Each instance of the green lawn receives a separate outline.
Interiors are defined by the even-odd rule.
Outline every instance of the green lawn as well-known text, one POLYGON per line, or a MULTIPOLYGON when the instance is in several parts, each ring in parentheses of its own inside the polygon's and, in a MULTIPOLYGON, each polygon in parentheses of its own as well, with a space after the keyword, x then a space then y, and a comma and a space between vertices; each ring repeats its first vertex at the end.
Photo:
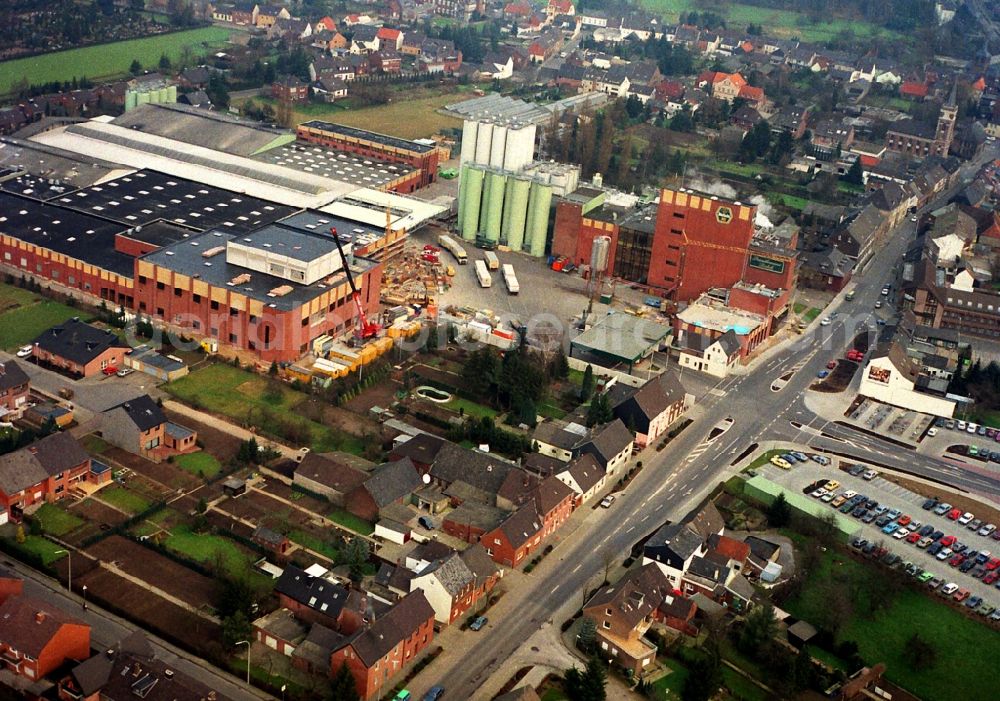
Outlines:
POLYGON ((186 526, 172 528, 170 536, 162 542, 165 546, 200 563, 210 563, 220 556, 225 566, 232 574, 244 574, 251 563, 249 557, 232 541, 223 537, 201 533, 197 534, 193 532, 186 526))
POLYGON ((32 517, 38 520, 46 534, 57 536, 62 536, 74 530, 83 524, 83 520, 53 504, 47 503, 41 506, 32 517))
POLYGON ((295 410, 296 406, 307 399, 307 395, 277 381, 271 381, 257 374, 222 363, 212 363, 198 369, 184 377, 163 387, 177 399, 196 407, 227 416, 239 425, 255 425, 264 432, 295 443, 301 442, 287 437, 287 428, 293 429, 297 435, 306 436, 309 447, 318 452, 341 450, 361 455, 365 447, 362 441, 332 428, 298 415, 295 410))
POLYGON ((721 670, 723 682, 726 688, 732 693, 733 697, 742 701, 769 701, 769 695, 763 690, 755 684, 734 670, 727 666, 723 665, 721 670))
POLYGON ((776 199, 780 199, 782 204, 787 207, 801 211, 803 210, 809 205, 810 201, 804 198, 792 195, 779 193, 775 193, 776 199))
POLYGON ((218 460, 211 454, 202 451, 176 456, 173 462, 178 466, 194 475, 208 479, 214 477, 219 471, 221 466, 218 460))
POLYGON ((817 620, 826 602, 824 591, 830 582, 851 594, 856 611, 839 634, 839 640, 853 640, 858 644, 861 655, 867 663, 884 662, 887 666, 886 677, 923 699, 983 699, 995 697, 994 681, 995 661, 986 650, 1000 650, 1000 633, 975 620, 971 620, 917 589, 905 589, 890 608, 874 617, 864 614, 864 580, 869 574, 869 567, 838 553, 827 552, 798 597, 786 603, 784 608, 796 617, 817 620), (935 647, 937 661, 933 666, 914 669, 909 662, 905 649, 906 643, 915 632, 935 647))
POLYGON ((746 469, 748 470, 752 469, 756 469, 768 463, 773 456, 780 455, 786 452, 785 450, 778 449, 767 451, 761 454, 750 463, 746 469))
POLYGON ((49 328, 76 316, 87 317, 80 310, 61 303, 46 299, 34 293, 15 287, 0 283, 0 348, 11 350, 30 343, 49 328))
POLYGON ((491 419, 495 418, 498 412, 488 406, 460 397, 454 397, 452 400, 444 404, 445 407, 457 413, 476 418, 486 417, 491 419))
POLYGON ((16 527, 11 523, 5 529, 5 535, 11 546, 27 554, 39 557, 45 565, 49 565, 66 556, 65 549, 58 544, 42 536, 26 534, 24 543, 16 543, 16 527))
POLYGON ((549 687, 540 697, 541 701, 565 701, 567 698, 560 690, 552 687, 549 687))
POLYGON ((339 551, 328 542, 308 533, 298 530, 294 530, 288 533, 289 539, 302 546, 326 556, 336 563, 339 556, 339 551))
POLYGON ((110 448, 109 444, 101 438, 93 434, 87 434, 81 441, 85 450, 91 454, 99 454, 103 453, 110 448))
POLYGON ((563 419, 568 413, 554 404, 546 403, 542 403, 537 406, 537 410, 538 414, 546 418, 555 419, 563 419))
POLYGON ((371 535, 374 531, 374 526, 369 522, 341 509, 337 509, 327 514, 327 518, 350 530, 363 535, 371 535))
POLYGON ((3 62, 0 66, 0 93, 9 93, 14 85, 22 79, 34 84, 56 81, 68 81, 75 77, 85 77, 93 79, 112 77, 126 74, 133 60, 138 60, 147 69, 155 69, 161 55, 166 54, 175 62, 180 59, 185 47, 190 47, 193 57, 198 58, 210 48, 221 46, 228 41, 230 30, 218 27, 204 27, 174 33, 44 54, 37 56, 3 62))
POLYGON ((118 485, 112 485, 102 489, 96 494, 96 498, 113 506, 125 512, 132 514, 140 513, 150 506, 150 502, 138 495, 118 485))
POLYGON ((653 694, 649 697, 657 701, 677 701, 681 698, 681 694, 685 680, 690 672, 678 660, 671 658, 661 658, 660 662, 670 669, 671 673, 659 679, 653 683, 653 694))

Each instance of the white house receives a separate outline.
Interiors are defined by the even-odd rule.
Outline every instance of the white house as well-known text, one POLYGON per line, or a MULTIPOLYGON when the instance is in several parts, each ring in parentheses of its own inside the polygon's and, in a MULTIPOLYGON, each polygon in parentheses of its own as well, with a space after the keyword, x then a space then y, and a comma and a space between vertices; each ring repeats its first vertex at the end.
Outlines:
POLYGON ((952 417, 956 402, 944 397, 947 381, 922 374, 918 363, 907 356, 902 346, 894 342, 889 342, 876 348, 864 369, 859 393, 864 396, 910 410, 942 417, 952 417))

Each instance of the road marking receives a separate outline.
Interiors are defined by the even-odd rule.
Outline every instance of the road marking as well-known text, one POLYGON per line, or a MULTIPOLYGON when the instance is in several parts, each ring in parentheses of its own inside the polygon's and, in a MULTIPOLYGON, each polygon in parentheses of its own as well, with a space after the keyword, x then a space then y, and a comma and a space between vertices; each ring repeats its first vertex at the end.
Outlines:
POLYGON ((560 585, 556 585, 550 590, 550 594, 554 594, 559 588, 560 585))
POLYGON ((581 569, 582 565, 582 564, 583 563, 579 564, 571 571, 571 573, 575 573, 581 569))
POLYGON ((626 530, 626 534, 630 533, 635 530, 635 526, 633 525, 628 529, 626 530))

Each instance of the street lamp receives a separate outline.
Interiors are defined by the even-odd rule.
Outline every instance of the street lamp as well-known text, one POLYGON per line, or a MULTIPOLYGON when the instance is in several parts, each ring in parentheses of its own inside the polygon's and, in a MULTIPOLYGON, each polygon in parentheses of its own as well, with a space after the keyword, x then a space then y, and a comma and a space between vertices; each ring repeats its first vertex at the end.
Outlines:
POLYGON ((64 549, 53 551, 53 554, 60 554, 64 553, 67 554, 68 562, 68 580, 67 587, 70 592, 72 592, 72 555, 71 551, 64 549))
POLYGON ((250 652, 251 642, 246 640, 242 641, 238 641, 235 645, 240 645, 244 644, 247 645, 247 670, 246 679, 248 686, 250 683, 250 652))
POLYGON ((82 587, 83 601, 83 606, 84 610, 87 610, 87 602, 86 598, 87 592, 87 586, 85 583, 82 587))
POLYGON ((280 689, 282 694, 282 701, 284 701, 285 697, 285 693, 287 686, 286 684, 283 684, 280 689))

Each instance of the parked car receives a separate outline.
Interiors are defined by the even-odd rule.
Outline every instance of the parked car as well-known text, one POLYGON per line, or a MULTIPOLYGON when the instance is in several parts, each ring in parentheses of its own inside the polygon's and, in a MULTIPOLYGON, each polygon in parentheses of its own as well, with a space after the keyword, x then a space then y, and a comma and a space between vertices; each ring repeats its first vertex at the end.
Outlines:
POLYGON ((882 528, 882 532, 888 535, 892 535, 900 529, 899 525, 894 522, 889 522, 882 528))
POLYGON ((974 514, 970 512, 966 512, 960 516, 957 520, 960 525, 968 525, 974 518, 974 514))
POLYGON ((962 513, 960 509, 951 509, 945 516, 950 520, 955 521, 962 517, 962 513))
POLYGON ((125 377, 133 373, 135 369, 126 367, 121 369, 116 373, 118 377, 125 377))
POLYGON ((834 491, 839 488, 840 484, 837 480, 828 480, 824 486, 827 491, 834 491))
POLYGON ((926 548, 934 542, 928 537, 921 537, 916 543, 917 547, 922 549, 926 548))
POLYGON ((811 459, 821 465, 826 466, 830 464, 830 459, 823 455, 815 454, 811 454, 811 459))
POLYGON ((423 698, 423 701, 438 701, 442 696, 444 692, 444 686, 436 685, 430 688, 423 698))
POLYGON ((933 427, 927 430, 926 435, 928 437, 934 437, 938 434, 938 429, 933 427))
POLYGON ((867 481, 871 481, 879 474, 876 470, 868 469, 862 474, 862 478, 867 481))
POLYGON ((33 345, 26 345, 21 347, 17 350, 16 355, 19 358, 25 358, 31 356, 33 352, 33 345))
POLYGON ((973 610, 979 607, 982 603, 982 598, 977 596, 972 596, 965 602, 965 606, 973 610))
POLYGON ((837 362, 836 360, 830 360, 826 365, 827 370, 832 370, 836 368, 837 362))
POLYGON ((932 542, 927 549, 928 554, 936 557, 942 550, 943 546, 938 542, 932 542))
POLYGON ((943 515, 947 512, 953 508, 949 503, 945 502, 940 502, 933 508, 933 512, 938 515, 943 515))
POLYGON ((980 529, 983 524, 981 519, 975 518, 966 524, 966 527, 968 530, 977 531, 980 529))
POLYGON ((772 456, 769 461, 776 466, 783 469, 790 469, 792 466, 790 462, 781 457, 777 456, 772 456))
POLYGON ((853 476, 859 476, 865 470, 864 465, 856 464, 847 469, 848 473, 853 476))
POLYGON ((970 597, 971 593, 966 589, 963 588, 958 590, 953 594, 953 598, 956 602, 961 603, 970 597))
POLYGON ((919 532, 910 532, 906 537, 906 541, 911 544, 917 544, 923 538, 919 532))
POLYGON ((937 506, 939 502, 934 498, 929 498, 923 502, 922 507, 923 510, 930 510, 937 506))
POLYGON ((902 514, 897 519, 897 523, 901 526, 908 526, 911 522, 911 517, 906 514, 902 514))
POLYGON ((478 631, 482 629, 488 622, 487 617, 479 616, 473 620, 473 622, 469 625, 469 629, 473 631, 478 631))
POLYGON ((944 536, 940 538, 940 542, 943 547, 950 547, 956 543, 957 539, 953 536, 947 535, 949 536, 944 536))
POLYGON ((910 531, 905 528, 899 527, 891 534, 893 538, 897 540, 901 540, 906 537, 910 535, 910 531))
POLYGON ((117 374, 119 370, 117 366, 108 366, 103 369, 102 372, 105 376, 112 376, 117 374))
POLYGON ((847 500, 843 495, 839 495, 833 498, 830 505, 834 508, 838 508, 846 502, 847 500))
POLYGON ((939 561, 943 561, 947 560, 953 556, 953 551, 947 547, 943 547, 935 556, 939 561))
POLYGON ((616 495, 610 494, 604 497, 600 503, 601 508, 610 508, 616 499, 616 495))
POLYGON ((943 595, 950 596, 959 590, 959 586, 954 583, 947 583, 942 587, 940 591, 943 595))

